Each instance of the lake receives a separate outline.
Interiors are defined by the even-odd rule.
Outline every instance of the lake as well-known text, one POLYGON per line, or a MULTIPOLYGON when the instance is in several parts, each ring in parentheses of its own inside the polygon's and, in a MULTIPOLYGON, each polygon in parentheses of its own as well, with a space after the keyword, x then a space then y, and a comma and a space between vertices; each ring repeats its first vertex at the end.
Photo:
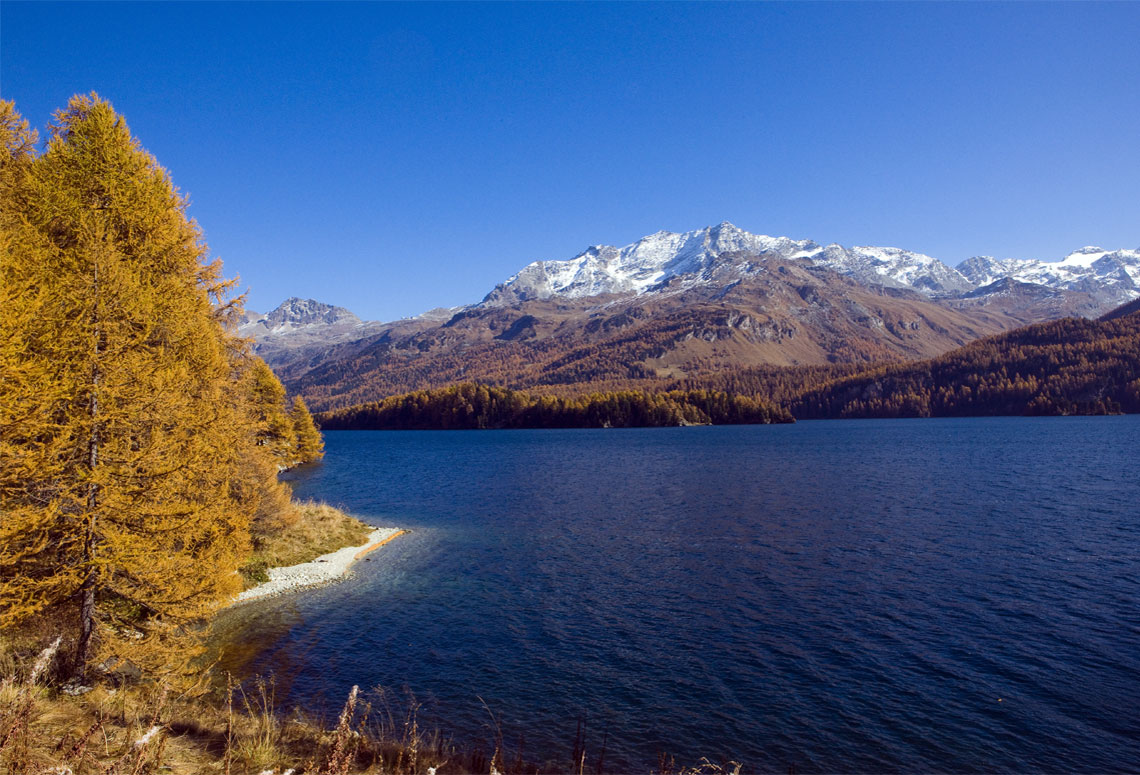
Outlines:
POLYGON ((461 742, 490 746, 496 723, 512 750, 521 739, 528 761, 569 763, 578 720, 585 721, 588 769, 606 743, 605 769, 654 771, 663 752, 679 765, 732 759, 751 771, 812 772, 1134 771, 1140 763, 1140 416, 800 422, 792 425, 616 430, 326 433, 326 461, 288 474, 297 497, 329 501, 372 523, 413 530, 357 565, 348 581, 242 610, 255 646, 232 665, 246 674, 276 672, 282 703, 335 713, 351 685, 387 688, 398 706, 414 694, 421 724, 437 725, 461 742))

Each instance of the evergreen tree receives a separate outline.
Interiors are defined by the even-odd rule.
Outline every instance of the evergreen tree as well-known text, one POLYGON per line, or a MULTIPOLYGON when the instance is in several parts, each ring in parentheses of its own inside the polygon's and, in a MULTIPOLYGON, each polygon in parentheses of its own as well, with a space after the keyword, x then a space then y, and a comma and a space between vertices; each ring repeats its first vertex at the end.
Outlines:
POLYGON ((294 397, 290 415, 296 439, 296 454, 299 462, 313 462, 321 459, 324 454, 323 440, 304 401, 300 396, 294 397))
MULTIPOLYGON (((165 171, 141 148, 110 104, 93 95, 73 98, 51 125, 48 149, 28 167, 18 250, 5 248, 5 296, 30 293, 14 310, 4 309, 3 475, 0 479, 4 555, 0 583, 0 620, 12 624, 44 609, 74 617, 74 672, 81 676, 95 655, 123 654, 151 671, 178 671, 197 653, 187 626, 237 591, 235 570, 247 550, 252 498, 242 496, 241 464, 252 446, 253 430, 237 389, 242 360, 238 342, 224 328, 222 299, 227 290, 217 263, 205 263, 206 247, 165 171)), ((8 140, 6 166, 15 157, 8 140)))

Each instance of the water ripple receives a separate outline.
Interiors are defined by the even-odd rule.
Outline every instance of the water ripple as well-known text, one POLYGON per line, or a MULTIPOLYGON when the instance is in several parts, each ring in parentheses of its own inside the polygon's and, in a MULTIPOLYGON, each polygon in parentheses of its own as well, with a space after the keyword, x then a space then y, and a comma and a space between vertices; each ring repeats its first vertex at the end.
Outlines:
POLYGON ((1134 452, 1140 417, 802 423, 788 427, 457 433, 331 433, 326 463, 294 474, 296 494, 335 502, 375 522, 414 529, 348 582, 248 611, 265 637, 260 653, 242 656, 241 671, 276 671, 290 702, 333 709, 352 683, 409 688, 424 705, 423 713, 463 740, 488 742, 492 734, 479 696, 500 716, 508 740, 525 732, 527 753, 537 762, 568 761, 577 719, 586 718, 591 751, 607 732, 609 766, 648 771, 664 751, 690 763, 703 756, 748 762, 750 770, 817 772, 1127 772, 1140 764, 1140 485, 1134 452))

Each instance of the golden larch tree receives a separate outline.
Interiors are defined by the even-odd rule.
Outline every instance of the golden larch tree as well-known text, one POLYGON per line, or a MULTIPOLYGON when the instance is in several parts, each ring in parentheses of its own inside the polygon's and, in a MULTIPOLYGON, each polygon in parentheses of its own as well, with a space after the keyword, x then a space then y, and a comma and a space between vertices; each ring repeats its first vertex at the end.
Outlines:
POLYGON ((295 461, 296 438, 293 423, 286 409, 286 391, 280 381, 267 364, 259 358, 254 357, 249 371, 248 388, 257 426, 256 438, 258 445, 263 447, 280 462, 282 468, 290 467, 295 461))
POLYGON ((278 472, 291 466, 296 460, 296 441, 291 420, 284 407, 285 389, 272 371, 260 358, 247 354, 240 360, 241 380, 240 393, 247 424, 252 430, 251 443, 242 458, 239 497, 251 510, 251 529, 255 544, 260 536, 278 532, 294 524, 299 516, 292 503, 290 486, 277 480, 278 472))
POLYGON ((59 552, 71 532, 59 517, 60 495, 56 484, 64 475, 74 451, 74 442, 58 431, 58 414, 74 396, 76 387, 49 356, 63 335, 56 311, 58 304, 52 284, 44 282, 42 269, 48 257, 48 243, 28 221, 36 134, 19 115, 11 102, 0 102, 0 130, 4 146, 0 155, 0 629, 35 615, 74 594, 81 571, 75 563, 65 567, 59 561, 59 552))
POLYGON ((296 454, 299 462, 314 462, 320 460, 324 454, 324 446, 322 437, 302 397, 296 396, 293 400, 290 415, 296 439, 296 454))
POLYGON ((234 572, 247 551, 251 498, 242 496, 242 464, 254 434, 239 386, 243 368, 242 344, 226 330, 220 265, 206 262, 206 248, 168 174, 141 148, 110 104, 93 94, 76 97, 54 117, 46 151, 31 163, 21 221, 30 232, 28 247, 5 258, 5 274, 34 296, 12 314, 3 310, 5 331, 17 344, 5 350, 5 378, 11 361, 27 384, 17 388, 28 409, 5 412, 4 473, 0 480, 0 506, 14 527, 2 539, 27 548, 0 578, 0 617, 13 622, 33 609, 50 609, 74 616, 74 673, 80 677, 95 656, 123 655, 152 672, 180 670, 196 652, 190 624, 233 595, 239 584, 234 572), (32 400, 25 395, 33 381, 51 388, 32 400))

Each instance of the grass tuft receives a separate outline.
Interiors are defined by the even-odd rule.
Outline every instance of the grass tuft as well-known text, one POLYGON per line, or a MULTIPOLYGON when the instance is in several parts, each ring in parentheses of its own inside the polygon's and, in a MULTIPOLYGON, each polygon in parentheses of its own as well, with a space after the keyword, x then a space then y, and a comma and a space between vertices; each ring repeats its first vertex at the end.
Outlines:
POLYGON ((374 528, 330 505, 312 501, 296 503, 296 519, 288 525, 254 537, 254 553, 239 570, 243 577, 246 589, 269 580, 267 569, 309 562, 324 554, 349 546, 363 544, 374 528))

